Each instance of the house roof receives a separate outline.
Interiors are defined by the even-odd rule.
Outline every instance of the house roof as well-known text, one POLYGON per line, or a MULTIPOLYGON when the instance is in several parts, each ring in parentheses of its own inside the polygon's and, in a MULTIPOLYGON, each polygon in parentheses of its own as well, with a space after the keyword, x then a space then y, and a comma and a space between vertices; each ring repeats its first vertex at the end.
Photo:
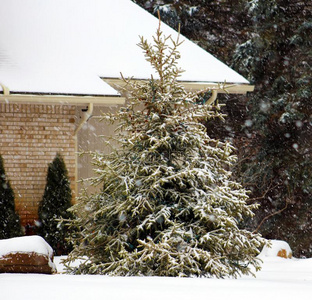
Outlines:
MULTIPOLYGON (((25 94, 38 95, 49 95, 50 99, 57 95, 84 97, 96 97, 114 99, 120 94, 106 82, 120 77, 120 71, 126 77, 133 77, 137 79, 148 79, 154 72, 146 61, 141 49, 137 45, 141 35, 151 41, 158 27, 158 20, 143 9, 129 0, 25 0, 0 0, 0 90, 3 94, 20 95, 25 94)), ((180 67, 185 70, 180 80, 192 84, 200 81, 201 85, 227 82, 231 84, 248 86, 249 82, 243 77, 201 48, 186 38, 182 36, 183 43, 179 49, 181 54, 180 67)), ((163 23, 162 30, 165 35, 171 35, 174 39, 178 33, 163 23)), ((21 101, 26 101, 27 96, 20 96, 21 101)), ((27 99, 32 102, 33 97, 27 99)))

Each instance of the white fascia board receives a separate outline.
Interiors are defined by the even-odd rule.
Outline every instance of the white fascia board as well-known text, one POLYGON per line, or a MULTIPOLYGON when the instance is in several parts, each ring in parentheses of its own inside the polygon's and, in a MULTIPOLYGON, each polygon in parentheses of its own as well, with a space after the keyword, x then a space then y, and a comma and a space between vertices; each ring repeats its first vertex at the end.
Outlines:
MULTIPOLYGON (((195 92, 208 89, 215 90, 219 93, 236 94, 244 94, 254 91, 254 85, 245 84, 225 83, 203 82, 196 82, 182 81, 178 81, 189 91, 193 91, 195 92)), ((114 89, 118 90, 122 93, 126 84, 126 82, 121 79, 117 78, 102 78, 105 82, 112 86, 114 89)), ((146 81, 149 79, 130 79, 136 81, 146 81)))
POLYGON ((45 104, 74 105, 78 106, 83 105, 87 105, 91 103, 95 105, 102 106, 122 105, 125 104, 125 98, 118 96, 95 96, 61 95, 49 95, 27 94, 17 94, 1 95, 0 93, 0 103, 4 103, 8 104, 12 103, 27 104, 45 104))
POLYGON ((181 82, 187 90, 194 91, 204 90, 206 89, 217 90, 218 93, 235 94, 245 94, 248 92, 253 92, 254 90, 254 86, 252 85, 247 84, 227 83, 221 83, 201 82, 181 82))

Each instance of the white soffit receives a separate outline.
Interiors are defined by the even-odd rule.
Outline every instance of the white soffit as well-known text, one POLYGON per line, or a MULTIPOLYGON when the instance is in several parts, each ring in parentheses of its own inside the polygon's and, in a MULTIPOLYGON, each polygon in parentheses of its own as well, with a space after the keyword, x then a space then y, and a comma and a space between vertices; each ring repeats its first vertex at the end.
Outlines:
MULTIPOLYGON (((152 42, 152 37, 158 28, 158 19, 153 16, 129 0, 0 0, 0 83, 8 87, 11 93, 42 93, 80 95, 100 95, 117 96, 119 93, 99 78, 120 78, 120 72, 126 77, 132 77, 140 79, 147 79, 154 73, 149 64, 145 59, 141 49, 137 46, 140 35, 152 42)), ((199 82, 213 82, 243 84, 250 84, 246 79, 186 38, 181 35, 180 40, 185 40, 179 49, 181 54, 180 67, 185 70, 181 78, 182 81, 199 82)), ((178 34, 169 27, 163 23, 161 28, 165 35, 171 35, 175 40, 178 34)))

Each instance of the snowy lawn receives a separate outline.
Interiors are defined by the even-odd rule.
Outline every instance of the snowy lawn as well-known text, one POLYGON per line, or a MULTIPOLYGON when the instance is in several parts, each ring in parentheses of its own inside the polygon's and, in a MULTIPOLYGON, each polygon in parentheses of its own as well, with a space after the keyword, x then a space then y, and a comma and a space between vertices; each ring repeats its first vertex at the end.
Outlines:
MULTIPOLYGON (((68 275, 62 274, 50 275, 28 274, 0 274, 0 300, 18 300, 22 299, 41 300, 63 299, 70 300, 100 299, 117 300, 142 300, 191 299, 229 299, 233 300, 254 299, 298 300, 307 299, 312 299, 312 259, 287 259, 275 257, 263 257, 263 269, 257 273, 257 278, 249 277, 243 277, 236 280, 232 279, 182 278, 138 277, 111 277, 96 275, 68 275)), ((61 257, 56 257, 55 262, 59 272, 62 272, 61 257)))

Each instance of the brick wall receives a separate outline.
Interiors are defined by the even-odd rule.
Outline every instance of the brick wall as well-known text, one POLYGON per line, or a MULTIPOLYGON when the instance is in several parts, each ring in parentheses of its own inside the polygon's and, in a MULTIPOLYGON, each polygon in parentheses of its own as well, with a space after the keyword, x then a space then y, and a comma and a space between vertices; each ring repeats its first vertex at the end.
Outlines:
POLYGON ((17 104, 6 104, 2 103, 0 106, 0 152, 3 157, 5 169, 10 181, 15 194, 15 200, 16 208, 21 218, 22 226, 33 225, 37 217, 37 213, 38 205, 42 198, 46 182, 46 178, 48 165, 54 158, 57 152, 61 153, 65 161, 69 174, 73 194, 75 183, 75 142, 74 138, 75 122, 75 106, 57 105, 17 104))

